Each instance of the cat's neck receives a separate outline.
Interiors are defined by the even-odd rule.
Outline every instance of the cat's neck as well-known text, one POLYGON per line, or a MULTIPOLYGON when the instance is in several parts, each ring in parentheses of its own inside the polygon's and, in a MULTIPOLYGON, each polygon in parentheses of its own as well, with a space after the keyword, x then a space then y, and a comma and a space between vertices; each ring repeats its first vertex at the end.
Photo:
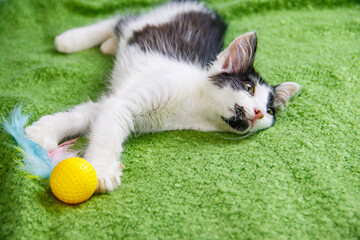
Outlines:
POLYGON ((214 94, 216 94, 216 86, 211 83, 208 72, 203 68, 198 74, 193 73, 191 74, 186 74, 184 77, 186 80, 182 90, 179 89, 176 94, 181 94, 183 99, 177 107, 177 112, 178 111, 184 114, 184 117, 188 118, 191 123, 192 129, 200 130, 205 131, 226 131, 229 129, 223 129, 224 127, 223 121, 221 119, 215 108, 216 102, 215 104, 214 94))

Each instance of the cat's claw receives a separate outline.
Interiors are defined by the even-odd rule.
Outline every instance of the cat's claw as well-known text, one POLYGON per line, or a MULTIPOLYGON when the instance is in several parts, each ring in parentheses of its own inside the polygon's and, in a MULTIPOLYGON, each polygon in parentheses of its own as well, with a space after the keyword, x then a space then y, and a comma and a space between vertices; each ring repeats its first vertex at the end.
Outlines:
POLYGON ((117 161, 116 162, 112 164, 102 165, 93 165, 97 174, 98 182, 95 194, 101 194, 112 191, 121 185, 121 181, 120 177, 122 174, 122 169, 124 165, 117 161))

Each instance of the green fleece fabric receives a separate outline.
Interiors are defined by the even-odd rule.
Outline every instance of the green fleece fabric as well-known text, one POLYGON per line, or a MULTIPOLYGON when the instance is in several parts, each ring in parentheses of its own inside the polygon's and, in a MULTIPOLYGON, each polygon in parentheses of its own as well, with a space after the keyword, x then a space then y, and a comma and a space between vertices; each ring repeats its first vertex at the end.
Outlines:
MULTIPOLYGON (((47 182, 29 177, 18 168, 18 152, 14 149, 15 141, 5 132, 0 132, 0 239, 360 239, 360 96, 360 8, 358 0, 309 0, 301 1, 289 0, 211 0, 206 3, 223 15, 229 26, 225 41, 227 45, 237 36, 248 31, 256 30, 259 41, 255 67, 270 84, 277 84, 284 81, 294 81, 302 85, 302 94, 291 101, 287 109, 278 115, 276 124, 271 128, 245 139, 236 140, 237 135, 211 132, 177 131, 132 136, 126 143, 122 158, 125 168, 121 186, 111 193, 94 196, 83 204, 73 206, 60 203, 52 194, 47 182)), ((164 1, 138 0, 1 0, 0 5, 0 114, 5 115, 17 104, 22 103, 24 113, 31 114, 30 123, 42 116, 66 109, 89 99, 96 100, 106 88, 106 84, 113 62, 113 57, 103 55, 95 48, 68 55, 55 52, 54 37, 66 30, 88 24, 118 14, 132 13, 147 9, 164 1)))

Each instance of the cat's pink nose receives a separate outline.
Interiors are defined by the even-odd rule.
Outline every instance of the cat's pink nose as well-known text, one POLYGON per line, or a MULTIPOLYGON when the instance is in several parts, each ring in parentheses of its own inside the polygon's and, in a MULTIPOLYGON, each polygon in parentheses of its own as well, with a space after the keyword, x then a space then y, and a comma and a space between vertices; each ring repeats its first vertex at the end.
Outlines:
POLYGON ((264 117, 263 113, 259 110, 258 109, 254 109, 255 115, 255 120, 260 119, 264 117))

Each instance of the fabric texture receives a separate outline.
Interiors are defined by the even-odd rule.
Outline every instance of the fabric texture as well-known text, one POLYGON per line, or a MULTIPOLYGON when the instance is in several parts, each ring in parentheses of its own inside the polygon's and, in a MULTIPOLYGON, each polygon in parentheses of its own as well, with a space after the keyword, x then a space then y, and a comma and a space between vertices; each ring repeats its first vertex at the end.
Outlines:
MULTIPOLYGON (((360 239, 360 96, 360 4, 354 0, 297 1, 293 0, 227 0, 221 1, 209 0, 206 4, 220 13, 229 25, 224 44, 229 44, 235 37, 249 31, 257 30, 258 48, 254 66, 270 84, 276 84, 286 81, 298 82, 302 87, 302 91, 277 118, 276 125, 245 139, 236 139, 238 135, 212 132, 176 131, 131 136, 126 143, 122 158, 125 168, 121 186, 111 193, 94 196, 82 204, 73 206, 64 204, 57 200, 51 192, 48 181, 31 178, 19 168, 19 153, 14 147, 16 141, 4 132, 0 132, 0 239, 360 239)), ((31 114, 30 123, 45 115, 66 109, 89 99, 96 100, 106 88, 106 83, 113 64, 113 57, 102 55, 99 49, 95 48, 68 55, 56 52, 53 38, 66 30, 95 22, 117 14, 135 13, 149 8, 164 1, 138 0, 134 1, 120 0, 2 0, 0 4, 0 114, 6 116, 17 104, 22 104, 24 114, 31 114)), ((81 149, 87 140, 82 137, 74 148, 81 149)))

